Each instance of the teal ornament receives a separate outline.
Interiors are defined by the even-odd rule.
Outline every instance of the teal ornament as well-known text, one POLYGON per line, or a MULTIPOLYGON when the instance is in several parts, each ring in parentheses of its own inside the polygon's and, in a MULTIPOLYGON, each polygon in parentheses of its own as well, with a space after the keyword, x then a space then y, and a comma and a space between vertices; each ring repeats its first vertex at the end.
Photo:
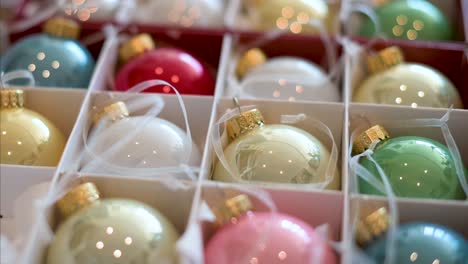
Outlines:
MULTIPOLYGON (((448 20, 442 12, 433 4, 426 0, 393 0, 388 3, 378 7, 375 10, 378 20, 380 24, 382 33, 387 37, 396 39, 434 41, 452 40, 454 34, 451 26, 448 20)), ((376 35, 375 26, 370 19, 365 19, 360 31, 360 35, 370 37, 376 35)))
MULTIPOLYGON (((418 222, 414 222, 400 225, 398 231, 396 249, 395 263, 402 264, 468 264, 468 242, 464 237, 448 227, 430 223, 418 222)), ((381 235, 376 241, 369 244, 364 249, 367 255, 373 259, 377 263, 384 263, 387 239, 386 235, 381 235)))
MULTIPOLYGON (((5 73, 17 70, 26 70, 32 73, 35 79, 36 86, 67 88, 87 88, 91 79, 95 64, 94 60, 89 51, 71 36, 79 31, 72 31, 68 28, 57 31, 63 35, 55 34, 54 30, 58 29, 56 20, 52 27, 46 28, 49 32, 28 36, 20 40, 8 50, 1 58, 1 72, 5 73), (66 35, 67 32, 72 34, 66 35)), ((25 80, 15 80, 8 83, 14 85, 26 85, 25 80)))

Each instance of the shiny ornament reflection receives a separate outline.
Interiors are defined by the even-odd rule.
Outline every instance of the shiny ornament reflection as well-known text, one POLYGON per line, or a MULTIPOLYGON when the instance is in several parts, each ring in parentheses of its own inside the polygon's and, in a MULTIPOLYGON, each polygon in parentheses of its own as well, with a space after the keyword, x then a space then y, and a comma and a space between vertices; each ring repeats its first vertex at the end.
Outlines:
MULTIPOLYGON (((90 150, 105 162, 119 166, 130 168, 153 168, 177 166, 183 162, 191 166, 199 166, 201 161, 201 155, 197 146, 192 142, 192 151, 189 157, 187 151, 187 134, 180 128, 174 124, 164 119, 153 117, 149 119, 145 116, 128 116, 128 111, 122 101, 109 106, 108 110, 91 131, 89 136, 90 150), (129 133, 134 131, 139 129, 132 138, 123 143, 122 140, 129 133), (111 153, 107 151, 117 144, 122 144, 111 153), (118 118, 111 120, 111 116, 118 116, 118 118), (96 126, 101 129, 96 131, 96 126)), ((96 166, 91 170, 94 172, 106 172, 106 166, 99 165, 101 161, 95 161, 96 166)), ((87 160, 84 164, 91 161, 87 160)))
POLYGON ((250 212, 245 215, 238 218, 220 228, 207 244, 205 250, 205 260, 207 264, 254 263, 284 264, 309 263, 313 260, 318 263, 329 264, 337 263, 337 259, 331 248, 328 245, 310 226, 297 218, 279 213, 256 212, 254 213, 250 212))
POLYGON ((460 96, 457 90, 448 78, 438 71, 426 65, 414 63, 404 63, 397 57, 402 57, 401 53, 398 49, 391 47, 380 52, 380 55, 373 56, 369 56, 369 61, 381 55, 381 59, 396 59, 391 62, 385 61, 381 68, 377 70, 371 70, 372 75, 365 80, 355 92, 353 98, 354 102, 385 104, 411 106, 412 108, 423 107, 430 107, 447 108, 453 105, 456 108, 464 108, 460 96), (384 57, 386 54, 393 55, 388 57, 384 57))
POLYGON ((59 161, 65 145, 65 137, 59 129, 45 117, 38 113, 23 107, 23 90, 1 90, 1 97, 2 104, 0 110, 0 163, 5 164, 21 165, 40 166, 56 166, 59 161))
POLYGON ((223 15, 224 9, 224 1, 214 0, 161 0, 157 1, 145 0, 137 0, 137 5, 134 11, 134 20, 141 23, 156 24, 177 25, 183 27, 223 27, 224 19, 223 15))
MULTIPOLYGON (((125 91, 138 84, 147 80, 158 79, 163 80, 173 85, 182 94, 213 95, 215 83, 213 78, 207 66, 198 59, 186 52, 177 48, 171 47, 166 47, 154 48, 154 43, 150 35, 144 34, 140 34, 131 39, 120 48, 120 59, 124 64, 117 73, 115 79, 115 90, 121 91, 125 91)), ((174 93, 170 87, 161 85, 149 88, 144 92, 174 93)))
MULTIPOLYGON (((16 70, 27 70, 33 74, 37 86, 75 88, 87 88, 93 72, 95 63, 93 58, 87 49, 74 39, 78 36, 79 29, 78 25, 72 21, 58 18, 54 18, 46 22, 44 29, 46 33, 30 35, 20 40, 7 50, 1 61, 1 68, 2 72, 8 72, 16 70)), ((26 84, 21 80, 10 81, 11 84, 20 85, 26 84)))
POLYGON ((245 62, 251 60, 257 60, 253 53, 263 52, 258 49, 253 49, 246 52, 239 62, 239 66, 246 68, 239 71, 242 73, 241 88, 241 97, 248 98, 256 98, 279 99, 291 101, 302 100, 327 101, 339 101, 339 93, 337 88, 330 80, 325 72, 317 65, 302 58, 286 56, 275 57, 262 62, 253 61, 245 62), (300 81, 305 80, 309 82, 313 81, 313 84, 306 84, 300 81))
MULTIPOLYGON (((395 194, 400 197, 426 198, 437 199, 465 199, 465 195, 458 178, 454 162, 447 147, 438 142, 428 138, 413 136, 402 136, 400 137, 385 139, 376 145, 372 158, 376 161, 385 173, 390 183, 395 194)), ((359 192, 365 194, 384 195, 371 185, 361 178, 359 178, 359 192)), ((381 180, 376 166, 368 158, 364 158, 359 161, 367 170, 381 180)), ((385 129, 380 126, 374 126, 367 131, 382 131, 385 129)), ((360 143, 369 146, 360 139, 355 142, 355 150, 360 143)), ((365 133, 369 135, 375 132, 366 131, 365 133)), ((374 138, 367 141, 368 142, 378 140, 374 138)))
MULTIPOLYGON (((459 234, 447 227, 431 223, 416 222, 399 225, 397 238, 396 263, 403 264, 425 263, 432 264, 465 264, 468 257, 468 242, 459 234)), ((365 252, 378 263, 384 263, 387 237, 383 235, 374 242, 372 242, 365 248, 365 252)))
MULTIPOLYGON (((292 126, 277 124, 265 125, 259 111, 255 109, 243 113, 229 121, 227 129, 232 141, 224 150, 226 160, 231 170, 239 171, 239 177, 230 175, 226 169, 219 161, 216 165, 213 175, 213 180, 229 182, 248 182, 262 185, 281 184, 295 184, 304 185, 312 183, 321 183, 327 180, 325 174, 330 158, 330 151, 315 137, 303 130, 292 126), (234 135, 233 129, 239 125, 243 131, 234 135)), ((340 188, 340 180, 338 171, 336 171, 326 188, 336 190, 340 188)))
POLYGON ((78 0, 80 1, 72 0, 67 0, 64 10, 64 13, 69 16, 74 16, 81 21, 106 20, 112 20, 116 14, 120 5, 120 0, 78 0))
POLYGON ((178 233, 168 219, 156 210, 141 202, 125 199, 112 199, 80 201, 88 193, 82 191, 78 196, 78 200, 67 206, 75 206, 79 204, 75 211, 58 227, 55 237, 48 250, 47 264, 80 263, 167 263, 175 263, 176 257, 175 244, 178 238, 178 233))
POLYGON ((308 23, 313 19, 317 20, 325 24, 325 20, 328 14, 328 7, 325 1, 321 0, 259 0, 257 1, 245 1, 251 23, 255 25, 257 29, 266 31, 276 29, 288 31, 295 34, 310 32, 317 33, 318 29, 308 23))
MULTIPOLYGON (((437 7, 427 0, 393 0, 375 9, 383 33, 388 37, 397 39, 414 40, 451 40, 454 34, 450 25, 447 19, 444 15, 437 7)), ((364 23, 361 29, 361 35, 369 37, 375 35, 375 26, 368 18, 364 23)))

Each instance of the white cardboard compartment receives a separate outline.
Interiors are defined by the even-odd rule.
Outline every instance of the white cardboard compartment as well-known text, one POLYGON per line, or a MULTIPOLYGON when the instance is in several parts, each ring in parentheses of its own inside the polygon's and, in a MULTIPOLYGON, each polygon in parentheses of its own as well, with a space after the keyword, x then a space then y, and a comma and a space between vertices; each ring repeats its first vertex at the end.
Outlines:
MULTIPOLYGON (((222 65, 226 68, 220 68, 221 71, 218 77, 222 82, 222 86, 217 89, 217 93, 227 97, 236 96, 239 92, 228 83, 229 68, 234 58, 239 56, 240 50, 246 47, 253 48, 260 48, 267 56, 267 60, 282 56, 293 57, 300 58, 313 63, 322 70, 326 74, 330 74, 330 71, 339 66, 340 44, 330 38, 333 46, 327 46, 319 36, 309 36, 284 34, 275 38, 259 35, 252 36, 248 34, 242 34, 238 35, 226 35, 223 49, 226 49, 225 58, 222 59, 224 63, 222 65), (334 54, 331 59, 334 60, 335 65, 329 65, 326 49, 333 49, 334 54)), ((339 99, 335 102, 342 102, 343 98, 343 94, 340 79, 340 75, 335 81, 339 99)), ((312 101, 310 100, 301 98, 300 94, 292 101, 312 101)), ((284 99, 278 99, 256 98, 262 100, 271 100, 284 101, 284 99)), ((334 87, 323 87, 329 89, 334 87)), ((279 81, 282 76, 278 76, 279 81)), ((320 100, 316 100, 318 103, 320 100)), ((234 78, 237 79, 236 75, 234 78)))
MULTIPOLYGON (((90 94, 89 102, 84 106, 82 116, 79 117, 83 120, 77 124, 76 129, 77 134, 74 142, 73 151, 69 153, 66 160, 63 161, 61 171, 77 170, 76 163, 67 161, 77 161, 83 149, 83 133, 85 128, 91 125, 92 121, 92 107, 95 105, 101 105, 109 100, 113 95, 115 101, 121 98, 138 98, 151 96, 156 97, 160 96, 164 101, 165 105, 158 117, 170 121, 185 131, 185 123, 177 97, 175 95, 130 93, 102 91, 97 91, 90 94)), ((193 142, 196 144, 202 155, 206 140, 208 127, 213 104, 213 97, 201 96, 188 96, 182 96, 186 109, 193 142)), ((136 116, 143 113, 130 113, 130 116, 136 116)))
MULTIPOLYGON (((332 133, 338 152, 341 153, 341 146, 343 126, 344 110, 344 105, 339 103, 298 102, 277 101, 267 100, 239 100, 240 106, 249 105, 256 105, 263 115, 266 124, 279 124, 281 115, 291 115, 303 113, 322 122, 329 127, 332 133)), ((217 158, 212 147, 211 137, 208 141, 209 146, 205 153, 204 162, 202 165, 206 169, 205 173, 200 175, 206 179, 211 179, 211 168, 217 160, 217 158)), ((215 116, 212 120, 212 127, 227 109, 232 109, 236 108, 231 98, 222 97, 216 105, 216 111, 215 116)), ((314 135, 328 147, 331 147, 329 139, 321 133, 314 135)), ((338 171, 342 167, 339 153, 337 163, 338 171)), ((307 132, 310 129, 304 128, 307 132)), ((278 186, 279 190, 282 187, 278 186)))
MULTIPOLYGON (((408 198, 396 198, 401 223, 419 221, 437 223, 452 228, 464 236, 468 236, 468 228, 465 221, 468 217, 468 204, 466 200, 446 200, 430 199, 408 198)), ((438 119, 447 113, 447 109, 427 108, 421 108, 413 109, 404 107, 379 105, 359 104, 351 104, 349 108, 350 123, 349 134, 358 126, 367 123, 362 119, 365 118, 371 125, 380 124, 386 125, 383 121, 389 121, 404 120, 422 118, 431 118, 438 119)), ((350 184, 347 189, 349 204, 348 213, 345 213, 345 218, 344 231, 347 243, 350 243, 354 238, 350 236, 351 232, 353 217, 356 215, 354 209, 359 208, 362 213, 384 206, 388 207, 388 201, 385 196, 380 196, 356 194, 350 194, 352 186, 350 184), (355 207, 358 202, 360 207, 355 207)), ((468 120, 468 111, 458 109, 454 109, 450 114, 450 118, 447 123, 452 134, 456 142, 465 166, 468 164, 468 141, 465 134, 467 127, 466 120, 468 120)), ((394 129, 389 131, 391 137, 396 137, 404 135, 416 135, 431 138, 445 144, 440 128, 411 128, 407 129, 394 129)), ((348 251, 343 263, 348 263, 351 259, 351 252, 348 251)))
MULTIPOLYGON (((47 88, 22 88, 25 93, 25 107, 41 114, 50 120, 64 135, 68 139, 76 121, 83 101, 87 91, 83 89, 69 89, 47 88)), ((30 166, 0 164, 0 171, 1 191, 1 215, 11 217, 12 204, 16 196, 23 192, 26 188, 43 181, 51 180, 55 171, 56 167, 30 166)))
MULTIPOLYGON (((468 217, 468 204, 465 202, 458 202, 433 200, 411 199, 397 199, 397 204, 399 215, 400 223, 413 222, 418 221, 434 223, 446 226, 453 229, 466 237, 468 236, 468 228, 466 225, 466 220, 468 217)), ((386 207, 388 210, 388 203, 387 199, 381 197, 361 195, 352 195, 351 202, 351 209, 358 209, 362 216, 363 216, 381 207, 386 207), (356 207, 358 203, 360 206, 356 207)), ((350 223, 354 214, 351 214, 350 223)))
MULTIPOLYGON (((133 32, 130 35, 125 33, 119 35, 115 30, 109 34, 101 53, 101 57, 102 63, 99 64, 96 69, 97 80, 91 88, 92 91, 101 90, 113 90, 115 74, 118 72, 118 53, 123 37, 132 37, 140 33, 149 33, 155 42, 157 48, 163 46, 172 46, 185 51, 201 60, 202 63, 206 64, 214 79, 217 77, 218 69, 221 65, 220 60, 222 56, 224 43, 224 35, 220 33, 199 32, 171 30, 163 30, 157 27, 140 28, 141 32, 133 32), (210 53, 206 50, 209 45, 210 53), (201 33, 201 36, 196 35, 201 33)), ((158 79, 156 74, 153 79, 158 79)), ((177 84, 173 84, 177 89, 177 84)))
MULTIPOLYGON (((406 43, 398 46, 402 50, 405 62, 410 63, 414 63, 426 65, 439 71, 450 80, 458 91, 466 108, 468 97, 468 93, 463 89, 467 82, 466 77, 468 65, 464 56, 464 50, 460 47, 450 47, 442 48, 434 47, 430 45, 420 46, 413 43, 406 43)), ((352 102, 354 91, 357 90, 369 75, 366 64, 365 55, 366 50, 362 50, 364 51, 354 56, 347 54, 347 69, 346 78, 349 84, 345 86, 345 100, 357 104, 357 102, 352 102)), ((386 47, 392 46, 391 40, 387 42, 380 42, 373 44, 370 48, 377 52, 386 47)), ((410 106, 399 106, 401 107, 410 108, 410 106)), ((367 45, 365 43, 361 45, 367 45)))
MULTIPOLYGON (((133 199, 145 203, 158 210, 170 220, 175 226, 181 236, 183 235, 188 224, 193 200, 197 198, 195 190, 197 186, 190 182, 184 182, 185 188, 174 189, 173 186, 168 186, 156 180, 148 179, 134 179, 130 176, 126 177, 98 176, 89 175, 77 177, 69 183, 68 188, 89 181, 95 183, 101 194, 102 199, 111 198, 122 198, 133 199)), ((38 230, 38 225, 34 225, 35 229, 30 233, 27 249, 22 254, 23 257, 28 256, 23 263, 41 263, 47 253, 47 245, 38 234, 43 230, 38 230)), ((46 216, 49 220, 48 225, 53 231, 59 225, 54 218, 54 208, 46 208, 46 216)), ((196 241, 196 236, 194 243, 201 243, 201 241, 196 241)))
MULTIPOLYGON (((267 189, 266 192, 270 195, 276 206, 279 212, 293 216, 302 220, 311 226, 316 227, 323 224, 330 224, 330 240, 339 241, 341 237, 341 231, 343 204, 343 194, 336 192, 326 192, 272 189, 267 189)), ((203 181, 202 198, 210 207, 219 206, 225 200, 242 193, 249 195, 253 203, 253 211, 265 211, 269 209, 259 200, 248 192, 242 192, 242 185, 222 184, 212 181, 203 181)), ((209 224, 205 223, 204 233, 205 241, 210 237, 209 224)), ((251 185, 247 190, 253 190, 251 185)))

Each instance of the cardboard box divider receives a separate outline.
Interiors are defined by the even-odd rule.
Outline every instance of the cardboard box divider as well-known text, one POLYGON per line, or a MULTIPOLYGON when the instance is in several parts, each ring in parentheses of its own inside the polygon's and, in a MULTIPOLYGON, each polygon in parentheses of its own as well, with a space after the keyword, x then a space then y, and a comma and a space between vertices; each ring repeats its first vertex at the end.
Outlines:
MULTIPOLYGON (((361 200, 361 206, 375 207, 386 204, 385 197, 350 194, 348 163, 349 139, 356 116, 363 116, 373 121, 408 118, 440 118, 447 109, 416 108, 351 103, 351 98, 355 67, 360 67, 346 54, 343 84, 342 103, 312 102, 284 102, 269 100, 241 100, 242 105, 257 104, 269 122, 277 121, 278 114, 306 113, 322 121, 330 127, 340 152, 339 167, 342 183, 342 191, 302 191, 280 188, 266 188, 281 211, 297 217, 314 226, 327 223, 331 226, 333 240, 349 244, 353 238, 349 236, 355 200, 361 200)), ((197 31, 180 29, 172 31, 155 27, 140 27, 158 38, 186 49, 201 57, 217 71, 216 93, 211 97, 183 96, 187 107, 194 140, 204 153, 199 175, 203 180, 201 197, 194 189, 172 191, 159 181, 152 179, 132 179, 131 175, 118 177, 91 175, 82 175, 76 180, 89 180, 97 183, 105 197, 127 197, 146 202, 162 211, 177 227, 182 234, 190 221, 197 221, 201 199, 210 200, 219 190, 219 185, 208 179, 216 156, 212 150, 209 132, 221 114, 228 108, 233 108, 232 99, 224 96, 226 70, 234 44, 234 37, 226 31, 205 31, 205 35, 197 36, 197 31)), ((54 177, 58 179, 63 172, 71 171, 76 168, 75 160, 82 147, 82 128, 90 123, 88 112, 94 100, 107 96, 109 72, 113 74, 117 47, 116 36, 112 36, 103 44, 99 43, 101 52, 89 90, 40 89, 27 89, 27 106, 44 114, 69 135, 68 143, 54 177), (61 98, 52 102, 61 105, 51 108, 50 98, 61 98)), ((464 89, 468 84, 468 68, 461 44, 401 42, 408 59, 429 64, 442 71, 458 86, 466 107, 468 95, 464 89)), ((449 226, 468 237, 468 229, 463 221, 468 217, 468 204, 464 201, 430 200, 397 198, 401 221, 431 221, 449 226)), ((29 186, 51 178, 55 168, 45 168, 1 165, 2 183, 2 215, 11 217, 11 207, 16 195, 29 186)), ((463 133, 467 130, 468 110, 458 108, 452 112, 448 123, 464 161, 468 165, 468 140, 463 133)), ((299 49, 302 38, 316 44, 316 36, 302 37, 285 36, 279 39, 277 44, 268 48, 270 55, 282 55, 282 49, 290 49, 292 55, 302 55, 317 60, 319 53, 299 49)), ((175 95, 162 95, 167 104, 160 116, 184 128, 175 95)), ((348 250, 341 254, 341 263, 349 263, 351 255, 348 250)), ((440 140, 440 134, 422 131, 417 132, 440 140)), ((228 193, 235 193, 235 185, 228 186, 220 190, 228 193)), ((257 201, 257 208, 265 209, 257 201)), ((206 241, 210 233, 204 232, 206 241)), ((384 47, 390 43, 376 44, 384 47)), ((134 96, 149 96, 147 93, 134 96)), ((440 4, 442 0, 433 0, 440 4)))

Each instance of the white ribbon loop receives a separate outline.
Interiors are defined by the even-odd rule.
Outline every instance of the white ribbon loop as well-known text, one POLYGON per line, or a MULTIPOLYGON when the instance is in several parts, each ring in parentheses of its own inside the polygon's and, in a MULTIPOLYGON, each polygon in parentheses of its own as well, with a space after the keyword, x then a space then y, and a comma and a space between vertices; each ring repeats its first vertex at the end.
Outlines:
POLYGON ((343 13, 344 19, 344 25, 345 35, 351 36, 353 32, 350 27, 353 23, 345 23, 351 19, 352 13, 360 13, 369 18, 371 22, 374 26, 375 31, 375 35, 382 38, 386 37, 382 33, 381 23, 375 11, 372 7, 372 2, 366 1, 350 1, 347 5, 343 13))
POLYGON ((34 87, 35 85, 35 81, 34 77, 32 73, 26 70, 15 70, 10 72, 1 74, 1 88, 3 89, 9 86, 9 84, 8 83, 14 80, 23 79, 27 79, 28 83, 25 85, 29 87, 34 87))
MULTIPOLYGON (((331 131, 325 124, 302 113, 297 115, 283 115, 280 117, 281 123, 290 124, 297 124, 301 122, 306 122, 315 129, 328 137, 331 143, 330 158, 328 161, 327 168, 325 172, 325 181, 318 183, 294 184, 294 188, 317 189, 324 189, 332 181, 336 171, 338 155, 338 150, 331 131)), ((255 104, 232 109, 228 109, 224 115, 216 122, 211 133, 212 145, 218 159, 221 164, 232 177, 236 183, 241 183, 246 182, 241 179, 241 174, 236 166, 232 167, 229 164, 224 154, 223 145, 223 134, 224 126, 226 122, 239 114, 239 112, 245 112, 256 108, 255 104)), ((272 183, 261 183, 264 185, 275 185, 272 183)))
MULTIPOLYGON (((99 109, 115 101, 125 101, 130 112, 140 112, 146 108, 151 107, 144 113, 144 119, 139 123, 135 129, 122 136, 113 146, 98 154, 94 153, 92 147, 100 137, 89 136, 89 129, 84 128, 83 134, 84 150, 82 157, 84 161, 86 156, 91 157, 88 162, 81 167, 80 172, 90 172, 98 168, 103 168, 118 175, 130 175, 136 177, 147 177, 164 179, 167 174, 182 173, 186 171, 181 166, 188 163, 192 150, 192 138, 186 108, 182 98, 176 88, 169 83, 161 80, 149 80, 138 84, 130 89, 125 93, 118 95, 122 98, 113 98, 105 102, 102 105, 97 107, 99 109), (164 101, 160 95, 144 96, 137 97, 131 94, 141 92, 151 87, 159 85, 165 85, 173 89, 176 94, 182 113, 185 122, 186 132, 184 157, 180 160, 178 165, 165 167, 153 168, 132 168, 121 166, 108 160, 131 140, 135 137, 137 133, 162 111, 164 105, 164 101)), ((101 131, 105 129, 107 121, 105 118, 95 124, 92 131, 92 135, 99 135, 101 131)), ((197 178, 189 178, 193 181, 197 178)))

